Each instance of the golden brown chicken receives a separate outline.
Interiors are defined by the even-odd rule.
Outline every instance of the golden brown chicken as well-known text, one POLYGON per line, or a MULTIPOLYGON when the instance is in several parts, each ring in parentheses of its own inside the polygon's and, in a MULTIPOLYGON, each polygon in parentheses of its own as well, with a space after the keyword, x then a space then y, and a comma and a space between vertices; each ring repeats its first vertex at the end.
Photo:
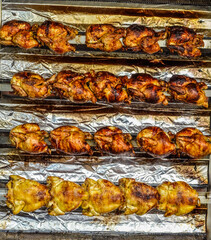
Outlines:
POLYGON ((30 72, 25 71, 17 73, 12 77, 11 82, 11 86, 16 94, 23 97, 36 98, 45 98, 51 95, 52 93, 52 85, 55 81, 55 75, 53 75, 50 79, 46 80, 44 80, 40 75, 30 72))
POLYGON ((165 217, 167 217, 173 215, 173 214, 178 216, 186 214, 190 212, 196 208, 196 206, 200 206, 200 200, 199 200, 197 191, 195 190, 190 186, 186 183, 182 181, 177 181, 179 182, 165 182, 158 186, 157 188, 159 195, 158 205, 158 209, 162 211, 165 211, 165 217))
POLYGON ((199 48, 204 46, 203 37, 204 36, 200 34, 196 34, 196 32, 192 29, 185 27, 179 26, 175 26, 173 27, 169 27, 166 29, 167 33, 167 48, 173 53, 175 52, 182 56, 189 57, 197 57, 201 55, 201 52, 199 48))
POLYGON ((63 215, 67 212, 73 211, 81 206, 83 200, 87 199, 87 194, 81 186, 73 182, 69 181, 65 181, 61 178, 59 177, 51 176, 47 178, 47 183, 49 190, 51 198, 47 205, 49 214, 54 216, 63 215))
POLYGON ((199 106, 203 106, 208 109, 208 99, 205 94, 204 90, 208 88, 206 84, 202 82, 198 82, 194 79, 183 75, 175 75, 173 76, 172 76, 168 84, 168 90, 171 95, 173 98, 175 100, 188 103, 193 103, 199 106))
POLYGON ((161 128, 157 127, 147 127, 138 133, 137 138, 137 140, 138 146, 146 152, 150 154, 162 157, 165 157, 171 154, 175 153, 176 148, 175 144, 174 144, 171 139, 173 137, 164 132, 161 128))
POLYGON ((74 39, 78 32, 76 29, 63 25, 62 23, 50 21, 45 21, 42 25, 38 27, 37 33, 37 37, 39 41, 47 46, 54 51, 59 54, 63 54, 70 51, 75 51, 75 49, 72 45, 68 43, 68 40, 74 39))
POLYGON ((109 181, 108 180, 100 179, 96 181, 92 179, 88 178, 87 178, 82 186, 84 189, 88 194, 88 199, 83 201, 82 206, 83 210, 83 214, 89 216, 98 216, 105 213, 111 212, 119 208, 122 204, 124 200, 123 194, 119 188, 109 181))
POLYGON ((166 91, 166 84, 165 82, 152 77, 151 75, 147 74, 134 74, 129 80, 126 85, 128 93, 128 95, 132 97, 132 99, 136 100, 155 104, 160 103, 164 104, 162 105, 167 105, 168 103, 167 97, 164 95, 164 91, 166 91))
POLYGON ((131 152, 134 153, 133 147, 131 143, 132 137, 130 134, 126 134, 122 132, 122 130, 116 127, 108 126, 110 127, 105 127, 98 130, 94 135, 94 139, 97 144, 97 148, 99 149, 101 153, 106 152, 108 152, 116 154, 127 152, 131 152))
POLYGON ((130 49, 134 51, 141 51, 141 50, 147 53, 152 54, 157 52, 161 50, 160 45, 159 47, 158 41, 161 39, 165 39, 166 37, 166 33, 164 32, 157 33, 151 28, 135 24, 132 25, 131 25, 127 28, 127 32, 125 37, 123 40, 124 44, 128 50, 129 49, 130 49))
POLYGON ((41 132, 39 125, 34 123, 28 123, 21 125, 17 126, 10 131, 9 137, 11 142, 16 148, 24 151, 30 153, 35 154, 46 153, 50 153, 50 151, 48 147, 46 142, 44 140, 45 137, 49 137, 47 132, 43 130, 41 132))
POLYGON ((91 101, 95 104, 97 100, 93 93, 89 88, 88 86, 88 82, 91 81, 92 77, 90 73, 84 74, 80 74, 73 72, 69 70, 70 71, 63 71, 59 73, 58 74, 56 78, 56 83, 53 85, 56 90, 61 97, 64 98, 77 102, 86 102, 91 101))
POLYGON ((72 126, 63 126, 55 129, 50 133, 50 139, 52 147, 56 149, 59 152, 63 152, 69 154, 76 154, 76 153, 80 154, 84 154, 88 153, 90 155, 94 154, 90 146, 86 141, 86 139, 92 139, 93 137, 90 133, 81 131, 79 128, 72 126))
POLYGON ((153 208, 157 206, 158 193, 156 189, 144 183, 138 182, 135 181, 135 179, 129 178, 123 178, 119 180, 119 186, 120 190, 124 193, 124 199, 125 199, 123 204, 120 208, 126 215, 135 213, 138 215, 142 215, 146 213, 152 209, 153 208))
POLYGON ((13 214, 17 214, 21 211, 27 212, 31 212, 36 210, 46 205, 50 199, 50 196, 47 187, 33 180, 29 180, 19 176, 15 175, 11 175, 10 180, 7 184, 8 192, 6 196, 7 200, 6 203, 9 208, 12 209, 13 214))
POLYGON ((179 151, 193 158, 198 158, 206 156, 210 154, 211 154, 211 137, 204 136, 202 132, 195 128, 184 128, 176 134, 176 144, 179 151))
POLYGON ((126 30, 123 28, 117 28, 109 24, 95 24, 97 25, 92 25, 87 28, 86 33, 86 43, 87 47, 97 49, 108 52, 112 52, 118 50, 122 48, 122 43, 120 39, 125 36, 126 30))

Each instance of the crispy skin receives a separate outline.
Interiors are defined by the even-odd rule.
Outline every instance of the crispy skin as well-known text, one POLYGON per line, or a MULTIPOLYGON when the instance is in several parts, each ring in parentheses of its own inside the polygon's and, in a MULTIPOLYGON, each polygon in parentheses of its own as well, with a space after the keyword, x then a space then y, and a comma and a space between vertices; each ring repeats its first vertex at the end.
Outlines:
POLYGON ((203 37, 204 36, 200 34, 196 34, 196 32, 192 29, 185 27, 179 26, 175 26, 173 27, 169 27, 166 29, 167 33, 167 48, 173 53, 175 52, 182 56, 189 57, 193 57, 193 58, 201 56, 201 52, 199 48, 204 46, 203 37))
POLYGON ((125 152, 134 152, 133 149, 133 147, 131 143, 132 137, 130 134, 124 134, 120 128, 114 127, 108 126, 110 127, 105 127, 98 130, 94 135, 94 139, 97 144, 97 146, 101 152, 102 153, 103 151, 112 153, 117 154, 125 152))
POLYGON ((146 213, 152 209, 153 208, 157 206, 158 193, 156 189, 144 183, 138 182, 135 181, 135 179, 129 178, 123 178, 119 180, 119 186, 120 190, 124 193, 124 199, 125 199, 123 204, 120 208, 126 215, 135 213, 138 215, 142 215, 146 213))
POLYGON ((184 215, 190 212, 198 206, 200 206, 200 200, 199 200, 197 191, 192 188, 186 183, 182 181, 177 181, 179 182, 165 182, 158 186, 157 189, 159 194, 158 209, 162 211, 165 211, 165 217, 167 217, 173 215, 173 214, 178 216, 183 215, 184 215))
POLYGON ((203 106, 208 109, 208 99, 205 94, 204 90, 208 88, 206 84, 202 82, 198 82, 194 79, 183 75, 175 75, 173 76, 172 76, 168 84, 168 90, 174 100, 177 100, 182 102, 191 103, 195 104, 199 106, 203 106))
POLYGON ((77 102, 86 102, 91 101, 95 104, 97 100, 93 93, 89 88, 88 86, 88 82, 91 81, 92 77, 90 73, 84 74, 80 74, 70 71, 63 71, 57 74, 56 83, 53 85, 56 90, 61 97, 64 98, 77 102))
POLYGON ((122 204, 124 200, 123 195, 119 188, 109 181, 108 180, 100 179, 96 181, 92 179, 88 178, 87 178, 82 186, 87 193, 88 191, 88 199, 84 201, 83 200, 82 206, 83 210, 82 214, 89 216, 98 216, 105 213, 111 212, 119 208, 121 204, 122 204))
POLYGON ((176 134, 176 144, 180 152, 181 152, 193 158, 198 158, 206 156, 210 154, 211 154, 211 137, 207 137, 202 134, 202 132, 195 128, 185 128, 176 134))
POLYGON ((49 190, 51 198, 47 206, 49 215, 57 216, 60 215, 64 215, 66 211, 67 212, 73 211, 81 206, 83 200, 87 198, 87 194, 81 186, 75 183, 70 181, 66 181, 61 178, 53 176, 51 176, 47 178, 47 183, 49 190))
POLYGON ((147 127, 138 133, 137 138, 137 142, 140 147, 147 153, 162 157, 167 156, 175 152, 176 148, 175 144, 171 142, 171 137, 160 128, 158 127, 147 127))
POLYGON ((92 25, 87 28, 86 33, 86 43, 87 47, 97 49, 108 52, 112 52, 118 50, 122 48, 122 44, 120 40, 120 38, 124 37, 126 32, 127 31, 123 28, 117 28, 109 24, 95 24, 97 25, 92 25))
POLYGON ((11 82, 11 86, 16 94, 23 97, 36 98, 45 98, 51 95, 52 93, 52 85, 54 81, 55 83, 55 75, 53 75, 50 79, 46 80, 44 80, 40 75, 30 72, 24 71, 22 72, 17 73, 12 77, 11 82))
POLYGON ((45 131, 41 131, 39 125, 34 123, 28 123, 21 125, 17 126, 10 131, 10 135, 9 136, 10 140, 14 146, 18 149, 25 151, 23 152, 28 152, 34 154, 46 153, 50 153, 50 151, 48 148, 47 144, 44 140, 45 137, 48 137, 48 133, 45 131))
POLYGON ((8 192, 6 196, 7 200, 6 203, 8 207, 12 209, 13 214, 18 214, 21 210, 25 212, 32 212, 46 205, 50 199, 50 196, 47 187, 35 181, 26 179, 22 177, 15 175, 10 175, 10 180, 7 184, 8 192))
POLYGON ((166 86, 165 82, 154 78, 151 75, 147 74, 134 74, 129 80, 126 85, 129 96, 130 96, 135 100, 151 103, 155 104, 160 103, 164 104, 162 105, 167 105, 168 101, 166 97, 163 92, 166 91, 166 86))
POLYGON ((70 51, 75 51, 74 47, 68 43, 68 40, 73 39, 74 39, 78 32, 76 29, 63 25, 62 23, 50 21, 45 21, 42 25, 38 27, 37 33, 37 37, 39 41, 47 46, 54 51, 59 54, 63 54, 70 51))
POLYGON ((92 156, 93 152, 90 146, 86 141, 86 139, 91 139, 93 138, 91 134, 90 133, 81 131, 79 128, 72 126, 64 126, 54 129, 50 134, 50 138, 51 144, 57 151, 62 152, 69 154, 78 153, 87 153, 92 156))

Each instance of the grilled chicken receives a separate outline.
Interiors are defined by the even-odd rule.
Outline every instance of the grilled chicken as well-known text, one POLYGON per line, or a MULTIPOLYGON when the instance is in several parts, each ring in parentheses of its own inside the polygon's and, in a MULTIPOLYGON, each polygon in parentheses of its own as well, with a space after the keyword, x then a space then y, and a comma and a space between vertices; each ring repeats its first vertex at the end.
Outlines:
POLYGON ((123 204, 120 208, 126 215, 135 213, 138 215, 142 215, 146 213, 152 209, 153 208, 157 206, 158 193, 156 189, 144 183, 138 182, 135 181, 135 179, 129 178, 123 178, 119 180, 119 186, 120 190, 124 193, 124 199, 125 199, 123 204))
POLYGON ((174 143, 172 143, 172 139, 171 141, 172 136, 170 136, 161 129, 162 128, 156 127, 147 127, 138 133, 137 138, 138 145, 139 145, 141 149, 150 154, 162 157, 165 157, 171 154, 175 153, 176 147, 174 143))
POLYGON ((165 217, 167 217, 173 215, 173 214, 178 216, 186 214, 190 212, 198 206, 200 206, 200 200, 199 200, 197 191, 195 190, 186 183, 182 181, 177 181, 179 182, 165 182, 158 186, 157 188, 159 195, 158 205, 158 209, 162 211, 165 211, 165 217))
POLYGON ((105 71, 99 71, 101 72, 94 73, 93 72, 94 76, 89 83, 90 88, 93 92, 98 100, 105 100, 108 102, 129 102, 128 95, 126 90, 124 86, 125 81, 127 81, 127 77, 117 77, 113 74, 105 71))
POLYGON ((70 71, 63 71, 57 74, 56 83, 54 83, 54 87, 60 96, 63 98, 70 99, 68 100, 79 102, 86 102, 91 101, 95 104, 97 100, 93 93, 89 88, 88 86, 88 82, 91 81, 92 77, 90 73, 84 74, 78 74, 74 72, 70 71))
POLYGON ((161 39, 165 39, 166 37, 166 33, 164 32, 157 33, 151 28, 135 24, 133 24, 127 28, 127 30, 125 38, 123 40, 125 47, 131 49, 134 51, 141 51, 141 50, 147 53, 152 54, 157 52, 161 50, 160 45, 159 47, 158 41, 161 39))
POLYGON ((50 196, 47 187, 35 181, 26 179, 22 177, 15 175, 11 175, 10 180, 7 184, 8 192, 6 196, 7 200, 6 203, 9 208, 12 209, 13 214, 17 214, 21 211, 27 212, 31 212, 36 210, 46 205, 50 199, 50 196))
POLYGON ((44 140, 45 137, 48 137, 48 133, 45 131, 41 131, 39 125, 34 123, 29 123, 17 126, 11 130, 9 136, 12 143, 16 148, 24 151, 30 153, 35 154, 46 153, 50 153, 50 151, 48 148, 47 144, 44 140))
POLYGON ((164 96, 164 91, 166 91, 166 86, 165 82, 152 77, 151 75, 147 74, 134 74, 129 80, 126 85, 129 96, 130 96, 135 100, 151 103, 155 104, 160 103, 164 104, 162 105, 167 105, 168 101, 165 95, 164 96))
POLYGON ((108 52, 112 52, 118 50, 122 48, 122 44, 120 40, 120 38, 124 37, 126 32, 127 31, 123 28, 117 28, 109 24, 95 24, 97 25, 92 25, 87 28, 86 33, 86 43, 87 47, 97 49, 108 52))
POLYGON ((203 37, 204 36, 200 34, 196 34, 196 32, 192 29, 185 27, 179 26, 175 26, 173 27, 169 27, 166 29, 167 33, 167 46, 169 50, 173 53, 175 52, 182 56, 189 57, 198 57, 202 54, 199 48, 204 46, 203 37))
POLYGON ((54 129, 50 134, 50 139, 52 147, 54 148, 59 152, 63 152, 69 154, 83 153, 83 154, 87 153, 90 155, 94 154, 93 153, 90 146, 86 141, 86 139, 91 139, 93 138, 91 134, 90 133, 81 131, 79 128, 72 126, 64 126, 54 129))
POLYGON ((23 97, 34 98, 45 98, 51 95, 52 93, 52 85, 54 81, 55 83, 55 75, 53 75, 50 79, 46 80, 44 80, 40 75, 30 72, 24 71, 16 74, 12 77, 11 82, 11 86, 16 94, 23 97))
POLYGON ((194 79, 183 75, 175 75, 171 77, 171 78, 168 85, 168 90, 174 100, 177 100, 183 102, 189 103, 193 103, 199 106, 203 106, 208 109, 208 99, 205 94, 204 90, 208 88, 206 84, 202 82, 198 82, 194 79))
POLYGON ((181 152, 193 158, 198 158, 206 156, 210 154, 211 154, 211 137, 204 136, 202 133, 202 132, 195 128, 185 128, 176 134, 176 144, 180 152, 181 152))
POLYGON ((37 37, 39 41, 47 46, 54 51, 59 54, 63 54, 70 51, 75 51, 74 47, 68 43, 68 40, 73 39, 74 39, 78 32, 76 29, 63 25, 62 23, 50 21, 45 21, 42 25, 38 27, 37 33, 37 37))
POLYGON ((47 178, 47 182, 51 198, 47 206, 49 215, 57 216, 60 215, 64 215, 66 211, 67 212, 73 211, 81 206, 83 200, 86 199, 86 193, 83 188, 79 185, 73 182, 69 181, 65 181, 61 178, 53 176, 51 176, 47 178))
POLYGON ((99 149, 101 153, 106 152, 108 152, 116 154, 127 152, 134 152, 133 149, 133 147, 131 143, 132 137, 130 134, 126 134, 122 132, 122 130, 116 127, 114 127, 108 126, 110 127, 105 127, 98 130, 94 135, 94 139, 97 144, 97 148, 99 149))
POLYGON ((89 216, 98 216, 105 213, 111 212, 119 208, 122 204, 124 200, 123 195, 119 188, 109 181, 108 180, 100 179, 96 181, 92 179, 88 178, 87 178, 82 186, 87 193, 88 191, 88 199, 84 201, 83 202, 82 204, 83 214, 89 216))

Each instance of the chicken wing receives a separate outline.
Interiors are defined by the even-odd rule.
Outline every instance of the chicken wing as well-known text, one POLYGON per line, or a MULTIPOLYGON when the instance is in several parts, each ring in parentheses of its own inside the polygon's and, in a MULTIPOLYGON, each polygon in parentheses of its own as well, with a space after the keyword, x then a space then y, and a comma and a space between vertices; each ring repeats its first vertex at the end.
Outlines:
POLYGON ((44 140, 45 137, 48 137, 48 133, 45 131, 41 131, 39 126, 37 125, 39 124, 32 123, 28 123, 26 124, 20 125, 14 128, 10 131, 9 137, 11 142, 16 148, 25 151, 23 152, 28 152, 34 154, 46 153, 50 153, 50 151, 48 148, 47 144, 44 140))
POLYGON ((120 190, 124 193, 124 199, 125 199, 123 204, 120 208, 126 215, 135 213, 138 215, 142 215, 146 213, 152 209, 153 208, 157 206, 158 193, 156 189, 144 183, 138 182, 135 181, 135 179, 129 178, 123 178, 119 180, 119 186, 120 190))
POLYGON ((88 199, 84 201, 83 200, 82 206, 83 210, 82 214, 89 216, 98 216, 105 213, 111 212, 119 208, 123 202, 124 201, 123 194, 119 188, 109 181, 108 180, 100 179, 96 181, 92 179, 88 178, 87 178, 82 186, 87 193, 88 191, 88 199))
POLYGON ((35 181, 26 179, 22 177, 15 175, 10 175, 10 180, 7 184, 8 192, 6 196, 7 200, 6 203, 9 208, 12 209, 13 214, 17 214, 21 211, 28 212, 32 212, 46 205, 50 199, 50 196, 47 187, 35 181))
POLYGON ((55 129, 50 133, 50 139, 52 147, 53 147, 59 152, 63 152, 68 154, 79 153, 77 154, 83 153, 83 154, 87 153, 92 156, 93 152, 90 146, 86 141, 86 139, 91 139, 93 138, 91 134, 90 133, 81 131, 79 128, 72 126, 63 126, 55 129))
POLYGON ((132 152, 133 154, 133 147, 131 143, 132 137, 130 134, 124 134, 120 128, 114 127, 108 126, 110 127, 105 127, 98 130, 94 135, 94 139, 97 144, 97 149, 98 147, 102 154, 103 152, 103 151, 112 153, 117 154, 127 152, 132 152))
POLYGON ((181 152, 193 158, 198 158, 206 156, 210 154, 211 154, 211 137, 204 136, 202 133, 202 132, 195 128, 184 128, 176 134, 176 144, 180 152, 181 152))
POLYGON ((178 216, 186 214, 190 212, 198 206, 200 206, 200 200, 199 200, 197 191, 195 190, 190 186, 186 183, 182 181, 177 181, 179 182, 165 182, 158 186, 157 188, 159 195, 158 205, 158 209, 162 211, 165 211, 165 218, 174 214, 178 216))

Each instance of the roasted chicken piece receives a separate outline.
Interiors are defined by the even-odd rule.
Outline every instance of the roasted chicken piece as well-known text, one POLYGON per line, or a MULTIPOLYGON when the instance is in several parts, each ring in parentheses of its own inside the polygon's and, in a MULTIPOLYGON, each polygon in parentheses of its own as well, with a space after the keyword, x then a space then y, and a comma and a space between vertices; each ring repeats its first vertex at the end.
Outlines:
POLYGON ((11 142, 16 148, 25 151, 23 152, 28 152, 34 154, 46 153, 50 153, 50 151, 48 148, 47 144, 44 140, 45 137, 49 137, 47 132, 43 130, 41 132, 39 125, 34 123, 28 123, 21 125, 17 126, 10 131, 9 137, 11 142))
POLYGON ((84 189, 88 194, 88 199, 83 201, 82 205, 81 206, 83 209, 83 214, 89 216, 98 216, 105 213, 111 212, 119 208, 122 204, 124 200, 123 194, 119 188, 109 181, 108 180, 100 179, 96 181, 92 179, 88 178, 87 178, 82 186, 84 189))
POLYGON ((172 141, 173 135, 172 137, 170 132, 169 135, 162 130, 161 128, 157 127, 147 127, 138 133, 137 138, 137 140, 138 146, 146 152, 150 154, 162 157, 165 157, 171 154, 175 153, 176 147, 174 143, 172 141))
POLYGON ((186 27, 178 26, 172 26, 174 27, 169 27, 166 29, 167 33, 167 48, 173 53, 175 52, 182 56, 189 57, 197 57, 201 55, 201 52, 199 48, 204 46, 203 37, 204 36, 200 34, 196 34, 196 32, 192 29, 186 27))
POLYGON ((184 128, 176 134, 176 144, 180 152, 181 152, 193 158, 198 158, 206 156, 210 154, 211 154, 211 137, 205 136, 204 136, 202 132, 195 128, 184 128))
POLYGON ((138 182, 135 181, 135 179, 129 178, 123 178, 119 180, 119 186, 120 190, 124 193, 124 199, 125 199, 123 204, 120 208, 126 215, 135 213, 138 215, 142 215, 146 213, 152 209, 153 208, 157 206, 158 193, 156 189, 144 183, 138 182))
POLYGON ((162 105, 167 105, 168 103, 167 97, 164 95, 164 91, 166 91, 166 84, 165 82, 152 77, 151 75, 147 74, 134 74, 129 80, 126 85, 128 93, 128 95, 132 97, 132 99, 136 100, 155 104, 160 103, 164 104, 162 105))
POLYGON ((159 47, 158 41, 161 39, 165 39, 166 37, 166 31, 157 33, 151 28, 135 24, 128 26, 125 38, 123 40, 125 47, 131 49, 134 51, 141 51, 141 50, 147 53, 152 54, 157 52, 161 50, 160 45, 159 47))
POLYGON ((81 186, 73 182, 69 181, 65 181, 61 178, 53 176, 51 176, 47 178, 47 183, 49 190, 51 198, 47 205, 49 214, 55 216, 60 215, 64 215, 66 211, 67 212, 73 211, 81 206, 83 200, 87 198, 87 194, 81 186))
POLYGON ((179 182, 165 182, 158 186, 157 188, 159 195, 158 203, 158 207, 157 208, 162 211, 165 211, 165 217, 167 217, 173 215, 173 214, 178 216, 183 215, 184 215, 190 212, 198 206, 200 206, 200 199, 198 198, 198 194, 196 190, 195 190, 190 186, 186 183, 182 181, 177 181, 179 182))
POLYGON ((86 141, 86 139, 91 139, 93 138, 91 134, 87 132, 84 132, 78 128, 73 126, 63 126, 55 129, 50 133, 50 139, 52 147, 56 149, 59 152, 63 152, 69 154, 73 154, 79 153, 77 154, 83 153, 83 154, 87 153, 92 156, 93 152, 90 146, 86 141))
POLYGON ((19 176, 15 175, 11 175, 10 180, 7 184, 8 192, 6 196, 7 200, 6 203, 9 208, 12 209, 13 214, 18 214, 21 210, 25 212, 31 212, 36 210, 46 205, 50 199, 50 196, 47 187, 33 180, 29 180, 19 176))
POLYGON ((73 39, 74 39, 78 32, 76 29, 63 25, 62 23, 50 21, 45 21, 42 25, 38 27, 37 33, 37 37, 39 41, 47 46, 54 51, 59 54, 63 54, 70 51, 75 51, 74 47, 68 43, 68 40, 73 39))
POLYGON ((94 73, 93 72, 94 76, 89 83, 90 88, 93 92, 98 100, 105 100, 108 102, 130 102, 127 92, 124 85, 127 80, 127 77, 118 77, 113 74, 109 72, 103 71, 99 71, 101 72, 94 73))
POLYGON ((97 25, 92 25, 87 28, 86 33, 86 43, 87 47, 97 49, 108 52, 112 52, 118 50, 122 48, 122 43, 119 39, 125 36, 126 30, 123 28, 118 28, 113 26, 109 24, 95 24, 97 25))
POLYGON ((101 153, 106 152, 108 152, 116 154, 127 152, 131 152, 134 153, 133 147, 131 143, 132 137, 130 134, 126 134, 122 132, 122 130, 116 127, 108 126, 110 127, 105 127, 98 130, 94 135, 94 139, 97 144, 97 148, 99 149, 101 153))
POLYGON ((93 93, 89 88, 88 86, 88 82, 91 81, 92 77, 90 73, 84 74, 80 74, 70 71, 63 71, 59 73, 58 74, 56 78, 56 83, 54 83, 54 87, 60 96, 63 98, 70 99, 68 100, 79 102, 86 102, 91 101, 95 104, 97 100, 93 93))
POLYGON ((52 93, 52 85, 55 81, 55 75, 53 75, 50 79, 46 80, 41 76, 37 74, 31 72, 25 71, 17 73, 12 77, 11 82, 11 86, 16 94, 23 97, 34 98, 45 98, 51 95, 52 93))
POLYGON ((206 84, 202 82, 198 82, 194 79, 183 75, 175 75, 173 76, 172 76, 168 84, 168 90, 174 100, 177 100, 183 102, 189 103, 193 103, 199 106, 203 106, 208 109, 208 99, 205 94, 203 90, 208 88, 206 84))

